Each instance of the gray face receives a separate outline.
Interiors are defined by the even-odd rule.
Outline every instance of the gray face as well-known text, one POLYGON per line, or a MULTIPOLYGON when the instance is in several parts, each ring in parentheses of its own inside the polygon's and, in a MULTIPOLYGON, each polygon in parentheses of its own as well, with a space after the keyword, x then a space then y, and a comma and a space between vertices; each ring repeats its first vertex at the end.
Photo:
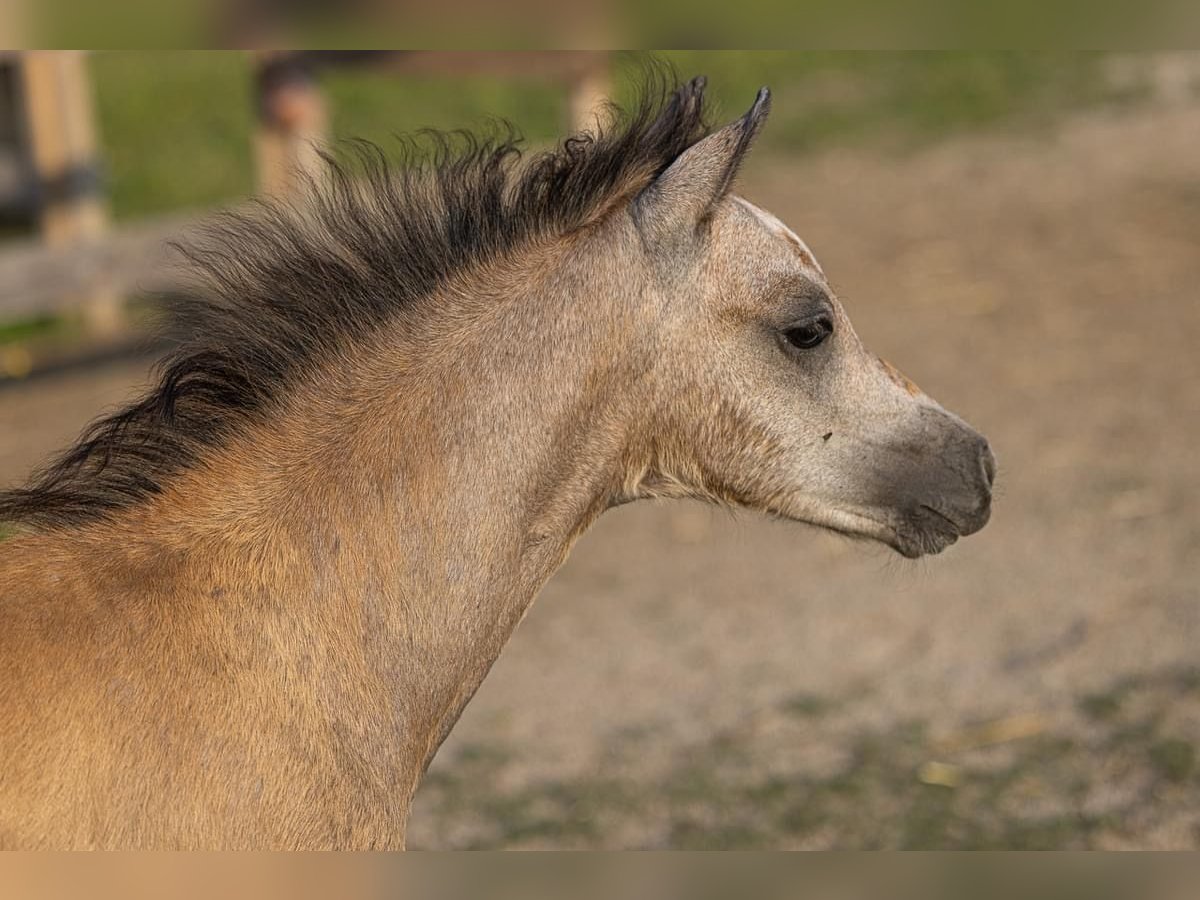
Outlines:
POLYGON ((798 237, 774 217, 741 198, 729 196, 715 208, 687 295, 666 298, 673 326, 659 365, 684 377, 671 377, 675 402, 662 412, 683 441, 675 458, 688 460, 672 480, 693 483, 700 493, 839 531, 883 541, 909 558, 938 552, 962 536, 978 531, 988 520, 995 463, 986 440, 862 345, 815 259, 798 237))

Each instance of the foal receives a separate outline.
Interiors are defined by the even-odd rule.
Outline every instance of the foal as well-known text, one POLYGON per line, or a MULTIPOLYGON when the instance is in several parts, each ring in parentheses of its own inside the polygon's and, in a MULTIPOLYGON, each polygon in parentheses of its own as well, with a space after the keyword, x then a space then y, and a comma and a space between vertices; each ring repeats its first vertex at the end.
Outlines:
POLYGON ((987 522, 994 463, 986 441, 862 346, 810 251, 783 223, 729 191, 738 168, 769 113, 765 89, 744 117, 708 135, 699 78, 602 131, 523 164, 511 142, 447 144, 427 167, 393 174, 369 158, 365 181, 335 171, 305 210, 229 218, 188 253, 203 277, 203 301, 188 313, 190 339, 167 360, 160 383, 143 400, 100 422, 27 488, 0 494, 0 517, 19 531, 0 545, 0 847, 400 848, 417 780, 537 594, 582 532, 608 507, 646 497, 694 497, 753 509, 884 542, 910 558, 936 552, 987 522))

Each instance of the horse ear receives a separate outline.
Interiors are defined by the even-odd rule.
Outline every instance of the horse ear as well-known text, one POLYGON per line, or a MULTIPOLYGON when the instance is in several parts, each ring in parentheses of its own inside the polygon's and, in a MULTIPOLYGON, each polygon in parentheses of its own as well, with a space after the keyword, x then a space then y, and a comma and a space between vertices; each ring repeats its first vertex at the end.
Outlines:
POLYGON ((654 242, 671 239, 685 234, 692 235, 705 226, 715 208, 728 192, 743 159, 766 120, 770 109, 770 91, 764 86, 758 93, 753 105, 744 116, 696 143, 684 152, 650 185, 635 200, 633 211, 640 228, 654 242))

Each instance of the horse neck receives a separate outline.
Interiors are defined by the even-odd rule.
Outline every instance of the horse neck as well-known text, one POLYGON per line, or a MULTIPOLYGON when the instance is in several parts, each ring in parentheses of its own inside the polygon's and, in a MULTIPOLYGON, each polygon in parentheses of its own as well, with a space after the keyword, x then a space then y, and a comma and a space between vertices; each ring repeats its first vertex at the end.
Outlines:
MULTIPOLYGON (((437 322, 379 338, 302 387, 271 424, 248 433, 182 480, 152 514, 171 520, 141 525, 186 550, 205 547, 205 580, 256 586, 255 597, 279 598, 274 615, 291 616, 300 635, 308 625, 327 630, 327 646, 354 649, 326 654, 319 665, 345 671, 320 683, 373 682, 391 720, 379 728, 380 739, 403 744, 393 762, 411 773, 414 782, 498 655, 543 583, 562 562, 575 538, 620 495, 629 460, 625 392, 615 373, 630 370, 626 356, 635 345, 631 315, 617 315, 605 305, 629 297, 578 253, 548 277, 455 293, 437 322)), ((329 698, 330 708, 347 699, 329 698)))

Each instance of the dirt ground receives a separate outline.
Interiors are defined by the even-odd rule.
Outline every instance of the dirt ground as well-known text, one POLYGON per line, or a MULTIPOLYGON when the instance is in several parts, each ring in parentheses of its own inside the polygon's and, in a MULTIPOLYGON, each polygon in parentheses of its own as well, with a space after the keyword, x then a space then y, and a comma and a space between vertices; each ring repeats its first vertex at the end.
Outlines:
MULTIPOLYGON (((1175 106, 1076 117, 1049 133, 969 136, 905 157, 865 151, 802 160, 756 159, 747 168, 743 191, 787 220, 814 247, 867 343, 990 436, 1001 463, 998 502, 989 528, 932 560, 909 564, 885 551, 807 529, 686 504, 634 506, 606 515, 552 581, 435 761, 412 816, 410 843, 418 847, 1198 847, 1200 837, 1200 296, 1200 107, 1175 106)), ((145 377, 145 364, 125 362, 0 387, 0 482, 10 483, 145 377)))

